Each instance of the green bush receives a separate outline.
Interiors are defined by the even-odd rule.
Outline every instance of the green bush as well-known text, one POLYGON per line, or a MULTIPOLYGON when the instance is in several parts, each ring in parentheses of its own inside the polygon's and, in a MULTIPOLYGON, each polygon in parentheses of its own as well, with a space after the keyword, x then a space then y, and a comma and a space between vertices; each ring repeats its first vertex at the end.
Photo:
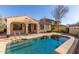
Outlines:
POLYGON ((79 35, 79 32, 77 32, 77 35, 79 35))
POLYGON ((7 28, 5 25, 0 25, 0 30, 3 30, 7 28))
POLYGON ((65 33, 65 31, 63 30, 60 31, 61 33, 65 33))
POLYGON ((68 27, 66 30, 62 30, 59 32, 64 33, 68 33, 69 31, 68 27))
POLYGON ((66 28, 66 33, 69 33, 69 28, 66 28))
POLYGON ((62 33, 63 33, 67 32, 64 30, 59 31, 62 33))
POLYGON ((54 31, 55 29, 55 25, 51 25, 51 30, 54 31))

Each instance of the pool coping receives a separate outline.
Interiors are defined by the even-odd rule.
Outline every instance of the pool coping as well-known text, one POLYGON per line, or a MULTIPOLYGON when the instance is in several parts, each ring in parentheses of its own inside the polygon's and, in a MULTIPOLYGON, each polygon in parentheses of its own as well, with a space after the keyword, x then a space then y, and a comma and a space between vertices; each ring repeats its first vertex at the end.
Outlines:
POLYGON ((56 49, 55 50, 56 53, 59 54, 73 54, 76 48, 76 46, 78 42, 79 41, 75 39, 75 37, 68 35, 66 36, 70 38, 71 39, 69 39, 61 45, 56 49))
POLYGON ((14 37, 12 37, 1 39, 0 40, 4 40, 2 41, 0 41, 0 43, 3 43, 1 44, 0 45, 1 50, 0 48, 0 54, 4 54, 6 49, 7 44, 10 43, 15 40, 25 39, 29 39, 27 40, 40 37, 45 36, 51 37, 49 36, 54 35, 59 35, 69 37, 70 39, 65 42, 56 49, 55 52, 60 54, 64 54, 68 53, 69 50, 73 44, 75 40, 75 38, 73 36, 61 34, 62 33, 42 33, 38 34, 34 34, 23 36, 16 36, 16 38, 14 37))

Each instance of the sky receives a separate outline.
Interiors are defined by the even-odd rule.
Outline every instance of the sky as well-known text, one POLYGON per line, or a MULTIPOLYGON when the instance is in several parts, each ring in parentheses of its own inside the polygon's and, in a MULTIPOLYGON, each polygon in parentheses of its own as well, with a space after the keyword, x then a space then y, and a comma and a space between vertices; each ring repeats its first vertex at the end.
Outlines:
MULTIPOLYGON (((35 19, 38 20, 39 20, 44 17, 52 19, 54 19, 52 13, 54 12, 54 8, 56 8, 56 5, 0 5, 0 16, 8 17, 11 16, 22 16, 23 15, 30 16, 35 19)), ((69 7, 69 11, 66 13, 65 17, 62 18, 61 21, 62 24, 73 24, 77 22, 79 22, 79 5, 66 5, 69 7)))

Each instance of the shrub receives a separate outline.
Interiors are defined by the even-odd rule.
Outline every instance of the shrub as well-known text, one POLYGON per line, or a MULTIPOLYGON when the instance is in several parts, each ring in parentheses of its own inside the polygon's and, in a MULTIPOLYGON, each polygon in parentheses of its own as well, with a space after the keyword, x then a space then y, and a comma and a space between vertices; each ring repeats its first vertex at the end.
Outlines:
POLYGON ((55 25, 51 25, 51 30, 54 31, 55 29, 55 25))
POLYGON ((62 33, 66 33, 66 31, 64 30, 59 31, 62 33))
POLYGON ((69 33, 69 28, 66 28, 66 33, 69 33))
POLYGON ((79 35, 79 32, 77 32, 77 35, 79 35))
POLYGON ((0 25, 0 30, 3 30, 7 28, 6 26, 2 25, 0 25))
POLYGON ((79 39, 79 32, 77 32, 77 35, 79 39))
POLYGON ((69 31, 69 29, 68 28, 60 30, 61 33, 68 33, 69 31))

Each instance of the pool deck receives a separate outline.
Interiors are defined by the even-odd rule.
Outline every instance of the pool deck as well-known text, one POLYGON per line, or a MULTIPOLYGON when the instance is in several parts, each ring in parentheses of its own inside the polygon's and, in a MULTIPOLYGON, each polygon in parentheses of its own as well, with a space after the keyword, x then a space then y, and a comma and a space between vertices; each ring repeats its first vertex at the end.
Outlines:
POLYGON ((60 35, 70 37, 70 39, 68 40, 63 44, 55 50, 56 52, 61 54, 66 53, 67 53, 70 48, 73 44, 75 40, 74 37, 70 36, 71 35, 66 35, 59 33, 55 33, 51 32, 53 33, 45 33, 33 34, 26 35, 22 36, 24 35, 15 36, 11 36, 8 38, 1 38, 0 41, 0 54, 3 54, 5 52, 6 46, 7 44, 11 42, 16 40, 29 39, 35 38, 43 36, 49 36, 50 38, 50 35, 60 35))
POLYGON ((73 45, 75 41, 74 37, 70 37, 71 38, 61 45, 55 50, 57 54, 58 53, 58 54, 72 54, 74 52, 75 46, 73 45), (73 48, 71 49, 71 47, 73 48), (73 46, 73 47, 72 46, 73 46), (71 50, 72 50, 72 51, 71 50))

